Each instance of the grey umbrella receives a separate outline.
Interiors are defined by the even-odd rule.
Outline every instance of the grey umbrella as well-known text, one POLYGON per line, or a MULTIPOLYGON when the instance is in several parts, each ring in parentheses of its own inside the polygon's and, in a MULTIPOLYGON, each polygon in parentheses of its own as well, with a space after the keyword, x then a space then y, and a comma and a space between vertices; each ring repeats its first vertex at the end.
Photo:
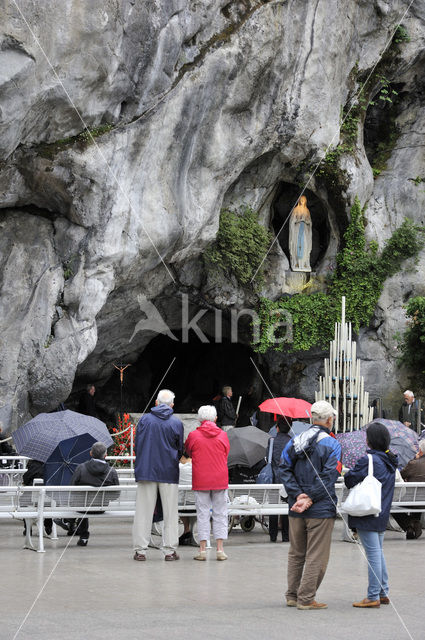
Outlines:
POLYGON ((249 426, 230 429, 227 433, 230 444, 230 450, 228 458, 228 467, 231 468, 237 465, 251 467, 265 458, 266 454, 269 435, 261 430, 254 426, 249 426))
POLYGON ((61 441, 81 434, 88 433, 97 441, 104 443, 108 447, 112 445, 113 441, 105 424, 93 416, 87 416, 70 410, 66 410, 61 412, 45 413, 40 414, 19 428, 12 434, 16 449, 20 454, 45 463, 53 451, 61 441))

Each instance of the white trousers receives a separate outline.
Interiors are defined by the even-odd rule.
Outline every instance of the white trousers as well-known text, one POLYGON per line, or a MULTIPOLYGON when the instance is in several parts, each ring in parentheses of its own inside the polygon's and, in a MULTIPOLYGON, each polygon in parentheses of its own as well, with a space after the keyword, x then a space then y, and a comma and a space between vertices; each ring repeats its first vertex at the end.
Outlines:
POLYGON ((137 483, 136 506, 133 528, 133 540, 134 550, 140 553, 146 554, 151 537, 152 521, 157 498, 158 490, 160 495, 162 504, 164 526, 163 526, 162 549, 165 556, 172 553, 178 548, 178 485, 176 484, 142 481, 137 483))
POLYGON ((213 530, 214 539, 227 539, 228 535, 228 520, 227 497, 227 489, 223 490, 199 491, 194 491, 197 516, 198 540, 209 540, 210 536, 210 521, 211 515, 210 511, 212 510, 213 530))

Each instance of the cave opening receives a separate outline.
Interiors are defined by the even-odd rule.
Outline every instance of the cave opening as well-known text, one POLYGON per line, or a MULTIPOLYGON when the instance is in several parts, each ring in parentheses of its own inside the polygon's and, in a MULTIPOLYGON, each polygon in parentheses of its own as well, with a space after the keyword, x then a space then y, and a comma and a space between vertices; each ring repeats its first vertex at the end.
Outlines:
POLYGON ((404 83, 391 83, 386 86, 384 95, 381 89, 374 97, 367 109, 364 125, 364 143, 366 155, 376 177, 382 171, 386 169, 387 162, 393 150, 399 135, 399 133, 396 123, 396 119, 400 113, 403 100, 407 94, 402 91, 404 83))
MULTIPOLYGON (((278 185, 275 197, 272 204, 272 225, 280 245, 288 260, 290 259, 289 244, 289 219, 287 219, 300 196, 301 189, 298 185, 282 181, 278 185)), ((323 203, 320 199, 312 190, 307 189, 303 192, 307 199, 307 206, 310 211, 312 222, 312 250, 310 256, 310 263, 313 271, 319 265, 327 250, 330 238, 330 230, 327 211, 323 203)))
MULTIPOLYGON (((178 331, 172 332, 179 339, 175 341, 164 335, 159 335, 152 339, 134 363, 125 372, 124 377, 122 411, 132 413, 139 413, 152 406, 159 388, 170 388, 176 395, 174 409, 176 413, 195 413, 202 404, 212 404, 214 398, 225 384, 232 385, 235 405, 240 394, 246 399, 244 411, 253 411, 262 398, 263 388, 261 377, 251 359, 251 357, 259 368, 264 369, 257 362, 258 358, 249 345, 240 343, 234 343, 223 337, 222 343, 217 343, 208 336, 209 343, 202 342, 195 332, 190 329, 187 343, 181 341, 182 333, 178 331), (246 397, 250 389, 249 401, 246 397)), ((115 369, 108 381, 96 392, 99 404, 111 415, 120 412, 120 375, 115 369)), ((268 375, 263 370, 261 375, 268 375)))

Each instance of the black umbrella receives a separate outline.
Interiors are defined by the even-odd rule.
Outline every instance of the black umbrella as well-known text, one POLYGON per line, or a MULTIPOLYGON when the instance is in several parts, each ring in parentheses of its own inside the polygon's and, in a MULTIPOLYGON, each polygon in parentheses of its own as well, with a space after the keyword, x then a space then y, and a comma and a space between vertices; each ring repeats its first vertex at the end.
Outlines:
POLYGON ((227 432, 230 444, 230 450, 228 458, 228 467, 231 468, 238 465, 248 467, 252 467, 266 457, 269 435, 261 430, 254 426, 248 426, 231 429, 227 432))

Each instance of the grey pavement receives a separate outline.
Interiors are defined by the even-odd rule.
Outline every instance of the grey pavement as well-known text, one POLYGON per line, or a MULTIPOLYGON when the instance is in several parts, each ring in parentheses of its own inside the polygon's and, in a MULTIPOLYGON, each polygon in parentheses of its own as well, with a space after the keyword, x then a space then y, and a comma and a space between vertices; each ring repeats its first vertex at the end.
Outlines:
POLYGON ((258 525, 252 533, 243 533, 238 526, 231 533, 226 548, 229 558, 227 562, 217 562, 212 549, 206 563, 193 561, 194 547, 180 547, 180 562, 164 563, 161 551, 152 549, 145 564, 133 561, 131 546, 131 523, 130 519, 92 520, 90 544, 85 548, 77 547, 75 539, 61 556, 70 539, 60 532, 58 541, 46 540, 46 554, 23 550, 22 523, 2 520, 0 525, 1 577, 2 584, 0 640, 87 640, 169 640, 174 638, 201 640, 324 639, 376 640, 425 639, 425 628, 422 614, 425 592, 424 567, 425 535, 417 541, 406 541, 401 533, 388 531, 385 540, 385 550, 390 578, 391 597, 395 607, 386 606, 376 610, 354 610, 351 603, 366 596, 367 571, 365 562, 357 545, 341 541, 342 523, 336 525, 328 570, 318 595, 320 601, 328 603, 329 609, 321 611, 301 611, 285 607, 283 595, 286 587, 287 543, 271 543, 258 525), (18 635, 17 630, 31 607, 31 612, 18 635), (41 594, 41 589, 51 573, 51 577, 41 594))

